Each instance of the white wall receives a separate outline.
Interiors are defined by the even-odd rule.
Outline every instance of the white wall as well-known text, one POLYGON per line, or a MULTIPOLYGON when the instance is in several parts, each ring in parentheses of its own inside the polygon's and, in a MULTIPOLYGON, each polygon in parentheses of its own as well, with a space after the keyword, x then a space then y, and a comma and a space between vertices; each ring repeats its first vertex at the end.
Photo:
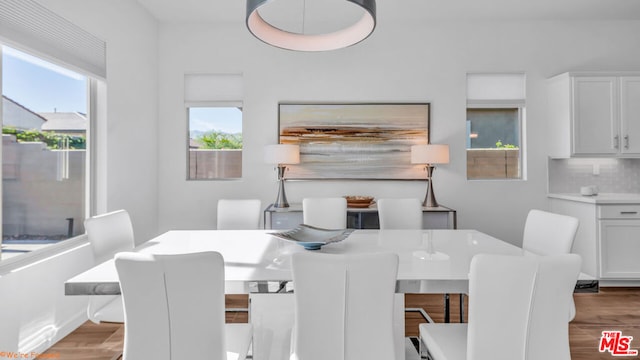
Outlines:
MULTIPOLYGON (((274 200, 276 193, 275 175, 271 166, 262 163, 262 146, 277 142, 277 104, 282 101, 307 102, 430 102, 432 106, 431 138, 433 143, 448 143, 451 147, 451 164, 437 167, 434 183, 438 201, 458 210, 459 228, 475 228, 519 245, 525 217, 530 208, 546 208, 546 103, 545 78, 568 70, 605 69, 637 70, 640 48, 636 46, 640 22, 551 22, 536 21, 516 22, 428 21, 395 25, 385 22, 384 14, 379 14, 378 27, 370 38, 351 48, 326 53, 299 53, 272 48, 253 38, 241 23, 213 26, 162 25, 160 29, 159 56, 160 77, 159 110, 159 156, 159 231, 175 228, 214 228, 216 199, 226 197, 257 197, 266 204, 274 200), (527 80, 527 181, 466 181, 465 134, 466 72, 507 72, 525 71, 527 80), (185 181, 187 124, 183 101, 183 74, 198 73, 243 73, 245 82, 244 127, 245 154, 242 181, 185 181)), ((425 182, 379 181, 301 181, 286 183, 289 202, 300 202, 304 196, 363 195, 424 198, 425 182)))
POLYGON ((83 270, 93 266, 93 258, 90 248, 86 245, 76 249, 64 251, 54 257, 49 257, 9 272, 1 271, 0 276, 0 291, 3 295, 2 305, 0 309, 0 348, 6 352, 19 352, 23 353, 42 352, 50 346, 76 328, 86 320, 87 297, 79 296, 65 296, 63 282, 83 270))
MULTIPOLYGON (((99 208, 103 211, 124 208, 131 214, 137 241, 142 242, 157 234, 157 132, 157 23, 137 2, 129 0, 41 0, 42 4, 107 42, 107 68, 108 96, 106 108, 99 111, 108 115, 108 123, 98 124, 101 131, 98 142, 101 159, 106 159, 105 177, 99 179, 105 197, 99 208)), ((56 251, 56 256, 46 257, 27 267, 0 265, 0 292, 3 296, 0 314, 0 351, 42 351, 86 320, 87 298, 64 296, 64 281, 94 264, 90 249, 86 245, 64 251, 56 251)))

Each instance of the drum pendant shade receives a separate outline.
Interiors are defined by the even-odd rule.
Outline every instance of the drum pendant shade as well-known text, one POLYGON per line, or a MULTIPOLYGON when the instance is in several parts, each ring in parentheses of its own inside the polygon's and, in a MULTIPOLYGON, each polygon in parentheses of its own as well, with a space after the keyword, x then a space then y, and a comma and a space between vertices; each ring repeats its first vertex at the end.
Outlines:
POLYGON ((285 31, 272 25, 263 18, 259 12, 259 8, 268 2, 273 0, 247 0, 246 17, 246 25, 250 32, 258 39, 270 45, 285 49, 297 51, 325 51, 334 50, 347 47, 360 42, 368 37, 373 31, 376 24, 376 7, 375 0, 344 0, 363 8, 363 16, 357 21, 351 25, 333 32, 318 34, 308 34, 285 31))

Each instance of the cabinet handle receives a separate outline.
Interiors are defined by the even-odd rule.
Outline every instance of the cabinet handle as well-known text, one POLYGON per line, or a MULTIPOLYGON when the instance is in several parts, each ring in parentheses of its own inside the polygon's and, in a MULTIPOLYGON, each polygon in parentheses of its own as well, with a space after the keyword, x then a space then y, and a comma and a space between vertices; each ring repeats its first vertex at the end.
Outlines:
POLYGON ((629 135, 625 135, 624 138, 625 143, 624 147, 625 149, 629 149, 629 135))
POLYGON ((621 211, 620 214, 623 215, 635 215, 639 213, 636 211, 621 211))
POLYGON ((619 148, 619 135, 616 135, 614 138, 614 148, 617 149, 619 148))

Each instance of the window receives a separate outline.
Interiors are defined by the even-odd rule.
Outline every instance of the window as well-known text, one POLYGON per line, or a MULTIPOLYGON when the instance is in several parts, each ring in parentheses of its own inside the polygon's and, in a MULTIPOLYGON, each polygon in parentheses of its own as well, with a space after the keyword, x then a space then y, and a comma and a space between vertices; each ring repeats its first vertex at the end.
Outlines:
POLYGON ((238 106, 209 106, 207 107, 188 107, 189 131, 189 160, 188 179, 192 180, 213 179, 225 179, 242 178, 242 108, 238 106))
POLYGON ((468 131, 467 156, 467 175, 469 179, 521 179, 520 154, 520 109, 511 107, 507 108, 495 108, 467 108, 467 127, 468 131))
POLYGON ((63 67, 6 46, 2 46, 2 137, 2 250, 0 254, 3 260, 41 248, 84 233, 83 221, 86 217, 88 201, 86 189, 89 183, 87 176, 87 134, 89 123, 87 114, 88 78, 63 67))
POLYGON ((188 122, 188 140, 187 180, 193 180, 237 179, 242 177, 242 108, 243 88, 242 75, 236 74, 186 74, 184 80, 184 96, 188 122))
POLYGON ((525 114, 524 97, 524 74, 469 74, 467 78, 467 145, 467 179, 523 179, 525 172, 523 152, 523 134, 525 114))

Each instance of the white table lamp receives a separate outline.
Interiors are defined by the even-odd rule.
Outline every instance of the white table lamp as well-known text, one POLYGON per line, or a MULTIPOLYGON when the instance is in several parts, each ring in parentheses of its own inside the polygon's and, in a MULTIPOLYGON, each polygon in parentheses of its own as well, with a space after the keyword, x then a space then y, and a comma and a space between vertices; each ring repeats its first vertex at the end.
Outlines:
POLYGON ((276 144, 272 145, 267 145, 264 149, 264 162, 277 165, 279 187, 276 200, 272 206, 276 208, 285 208, 290 207, 286 197, 284 186, 284 172, 285 174, 287 164, 296 164, 300 163, 300 156, 299 145, 285 144, 276 144))
POLYGON ((427 175, 428 185, 425 199, 422 205, 426 207, 436 207, 438 206, 433 189, 432 175, 435 168, 433 164, 445 164, 449 163, 449 146, 440 144, 429 144, 425 145, 413 145, 411 148, 411 164, 425 164, 425 168, 427 171, 427 175))

